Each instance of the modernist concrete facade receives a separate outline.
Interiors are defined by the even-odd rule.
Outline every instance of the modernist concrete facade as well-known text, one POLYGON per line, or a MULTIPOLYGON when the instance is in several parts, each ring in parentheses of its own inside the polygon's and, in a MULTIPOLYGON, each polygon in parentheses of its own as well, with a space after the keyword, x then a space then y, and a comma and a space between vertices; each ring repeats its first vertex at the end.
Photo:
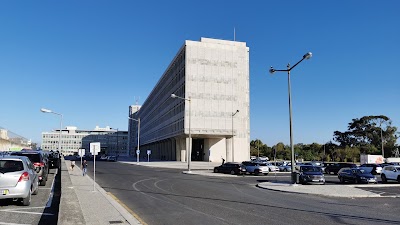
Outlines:
MULTIPOLYGON (((128 156, 128 150, 127 146, 128 140, 128 131, 120 131, 113 129, 109 127, 101 128, 97 126, 92 130, 78 130, 77 127, 67 126, 66 128, 61 130, 61 152, 65 155, 73 155, 78 153, 78 150, 82 148, 85 149, 85 154, 90 154, 90 142, 100 142, 101 150, 102 154, 128 156)), ((58 150, 59 130, 55 130, 51 132, 42 132, 42 143, 41 148, 44 150, 58 150)))
MULTIPOLYGON (((249 49, 244 42, 240 42, 203 38, 199 41, 186 41, 168 67, 142 106, 135 105, 129 107, 129 116, 136 119, 141 118, 140 139, 141 158, 146 155, 146 150, 152 150, 151 158, 157 160, 169 160, 186 161, 189 138, 189 119, 191 119, 192 151, 191 161, 206 161, 219 162, 223 158, 227 161, 237 161, 250 160, 250 119, 249 70, 249 49), (192 100, 189 101, 176 98, 171 98, 171 94, 192 100)), ((129 120, 129 144, 132 153, 137 147, 137 121, 129 120)))

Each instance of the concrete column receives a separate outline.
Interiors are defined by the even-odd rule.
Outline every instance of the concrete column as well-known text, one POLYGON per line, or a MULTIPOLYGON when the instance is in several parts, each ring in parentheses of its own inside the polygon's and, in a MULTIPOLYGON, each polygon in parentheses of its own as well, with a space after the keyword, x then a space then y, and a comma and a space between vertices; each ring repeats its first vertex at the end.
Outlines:
POLYGON ((232 162, 232 138, 226 138, 226 162, 232 162))

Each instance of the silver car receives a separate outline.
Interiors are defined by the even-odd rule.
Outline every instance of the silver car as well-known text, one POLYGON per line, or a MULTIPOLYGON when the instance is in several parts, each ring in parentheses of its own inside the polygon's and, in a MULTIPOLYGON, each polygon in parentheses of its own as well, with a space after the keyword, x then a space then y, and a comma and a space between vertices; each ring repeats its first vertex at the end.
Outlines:
POLYGON ((31 201, 31 194, 37 194, 38 192, 39 180, 34 166, 28 158, 24 156, 0 156, 0 199, 12 199, 15 201, 19 201, 22 205, 26 206, 30 205, 31 201))

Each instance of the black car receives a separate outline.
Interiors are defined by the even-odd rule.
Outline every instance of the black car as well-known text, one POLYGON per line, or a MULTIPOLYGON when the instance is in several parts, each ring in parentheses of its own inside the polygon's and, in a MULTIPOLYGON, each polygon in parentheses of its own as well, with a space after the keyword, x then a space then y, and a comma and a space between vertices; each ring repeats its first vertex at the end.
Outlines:
POLYGON ((47 154, 41 151, 29 150, 22 150, 18 152, 12 152, 11 155, 24 156, 28 157, 34 166, 39 179, 40 184, 41 186, 45 186, 48 178, 49 168, 47 154))
POLYGON ((330 174, 332 173, 337 174, 341 168, 357 168, 357 165, 353 163, 327 163, 327 164, 324 171, 325 171, 326 174, 330 174))
POLYGON ((338 177, 341 183, 349 182, 356 183, 377 183, 377 179, 375 176, 368 172, 364 170, 357 168, 341 168, 338 173, 338 177))
POLYGON ((299 183, 304 184, 310 183, 314 183, 325 184, 325 178, 322 172, 322 171, 321 167, 314 166, 310 165, 302 165, 298 167, 298 169, 299 183))
POLYGON ((61 162, 61 157, 59 153, 59 152, 50 151, 49 156, 48 154, 49 164, 49 168, 60 168, 61 162))
POLYGON ((241 163, 229 162, 228 162, 214 168, 214 173, 229 173, 233 175, 236 174, 241 174, 246 172, 245 168, 243 167, 241 163))

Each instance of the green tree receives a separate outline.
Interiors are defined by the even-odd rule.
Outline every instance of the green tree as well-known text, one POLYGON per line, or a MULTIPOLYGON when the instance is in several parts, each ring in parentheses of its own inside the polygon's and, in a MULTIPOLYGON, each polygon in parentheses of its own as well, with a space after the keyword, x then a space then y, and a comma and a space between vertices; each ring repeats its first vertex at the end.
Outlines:
POLYGON ((392 121, 387 116, 381 115, 376 116, 365 116, 361 118, 357 118, 352 120, 348 125, 348 130, 344 132, 336 131, 334 133, 334 140, 339 143, 340 147, 344 150, 346 146, 353 147, 358 146, 361 152, 371 154, 381 154, 381 149, 382 141, 383 141, 385 152, 385 157, 389 156, 394 149, 396 148, 395 144, 398 138, 397 133, 397 127, 392 126, 392 121))

